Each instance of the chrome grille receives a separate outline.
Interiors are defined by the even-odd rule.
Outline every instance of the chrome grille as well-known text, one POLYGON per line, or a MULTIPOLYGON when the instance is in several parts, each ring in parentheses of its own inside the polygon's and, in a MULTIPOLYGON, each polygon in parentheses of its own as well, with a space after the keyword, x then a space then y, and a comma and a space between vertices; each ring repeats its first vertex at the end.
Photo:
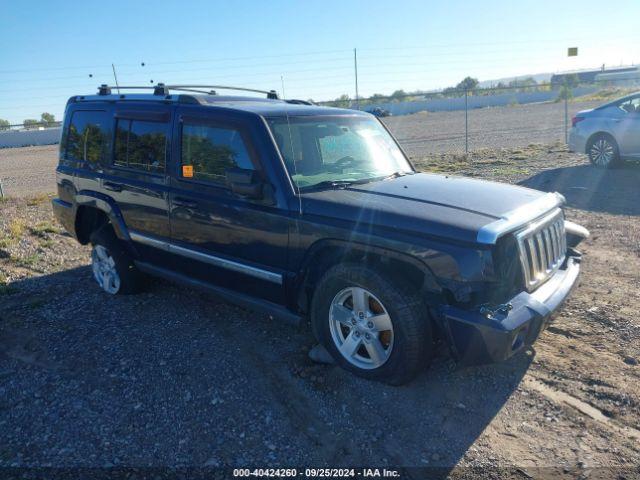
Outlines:
POLYGON ((557 209, 516 234, 525 281, 527 290, 532 291, 551 277, 564 261, 567 250, 563 211, 557 209))

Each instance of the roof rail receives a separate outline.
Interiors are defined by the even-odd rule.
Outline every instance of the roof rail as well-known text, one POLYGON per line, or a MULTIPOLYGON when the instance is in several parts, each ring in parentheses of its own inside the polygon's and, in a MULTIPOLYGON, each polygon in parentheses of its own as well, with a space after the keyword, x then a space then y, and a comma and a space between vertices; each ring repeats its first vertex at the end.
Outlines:
POLYGON ((278 99, 277 91, 273 90, 268 91, 241 87, 214 85, 166 85, 163 83, 159 83, 154 86, 121 86, 115 87, 104 84, 100 85, 98 89, 98 94, 102 96, 111 94, 111 88, 117 88, 119 90, 127 89, 132 90, 152 89, 154 95, 164 96, 169 95, 169 90, 180 91, 184 91, 208 94, 212 95, 216 94, 215 90, 231 90, 242 91, 266 94, 268 99, 278 99), (201 90, 202 89, 209 89, 209 91, 201 90))

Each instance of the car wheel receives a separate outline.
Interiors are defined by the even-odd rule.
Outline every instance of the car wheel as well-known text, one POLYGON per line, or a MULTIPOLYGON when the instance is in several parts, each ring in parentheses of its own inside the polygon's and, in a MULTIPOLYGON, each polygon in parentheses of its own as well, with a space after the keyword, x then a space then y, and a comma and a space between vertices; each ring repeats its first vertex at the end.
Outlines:
POLYGON ((108 294, 129 294, 139 292, 143 285, 142 274, 138 271, 129 255, 113 231, 110 225, 106 225, 91 234, 90 239, 92 245, 91 260, 93 276, 100 288, 108 294))
POLYGON ((431 326, 426 307, 411 286, 371 267, 354 264, 342 264, 333 267, 326 272, 318 283, 312 300, 311 317, 314 332, 317 338, 341 367, 367 379, 383 381, 390 384, 399 385, 410 381, 420 369, 425 367, 434 349, 431 326))
POLYGON ((611 168, 615 166, 619 163, 619 152, 617 144, 611 136, 607 135, 598 135, 589 141, 587 149, 587 153, 592 164, 599 168, 611 168))

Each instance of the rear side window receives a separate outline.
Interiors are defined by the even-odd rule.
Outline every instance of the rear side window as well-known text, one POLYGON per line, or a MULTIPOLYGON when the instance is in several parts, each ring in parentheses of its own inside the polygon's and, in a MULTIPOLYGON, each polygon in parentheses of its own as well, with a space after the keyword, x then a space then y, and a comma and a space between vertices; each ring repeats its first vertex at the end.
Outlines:
POLYGON ((85 161, 95 165, 100 162, 107 156, 109 140, 109 134, 110 118, 106 111, 75 111, 72 115, 66 137, 66 152, 65 157, 72 160, 85 161))
POLYGON ((116 124, 116 135, 114 151, 114 165, 139 170, 158 173, 165 171, 167 140, 167 133, 168 123, 123 119, 119 118, 116 124))
POLYGON ((181 155, 182 166, 191 166, 191 169, 182 168, 183 176, 207 182, 224 184, 226 171, 230 168, 255 169, 248 151, 240 132, 235 129, 185 123, 182 128, 181 155), (190 173, 184 176, 185 171, 190 173))

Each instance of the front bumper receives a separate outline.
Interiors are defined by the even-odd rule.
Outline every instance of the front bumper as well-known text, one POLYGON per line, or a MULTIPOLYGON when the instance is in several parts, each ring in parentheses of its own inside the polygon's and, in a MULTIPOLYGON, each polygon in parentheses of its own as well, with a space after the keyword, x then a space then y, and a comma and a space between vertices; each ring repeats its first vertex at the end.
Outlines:
POLYGON ((564 268, 558 270, 554 276, 533 292, 521 292, 509 301, 512 307, 510 311, 489 318, 478 311, 470 311, 447 305, 441 309, 441 317, 452 351, 462 365, 472 365, 502 361, 508 358, 532 344, 551 321, 554 313, 567 297, 577 281, 580 268, 580 257, 568 257, 564 268))

